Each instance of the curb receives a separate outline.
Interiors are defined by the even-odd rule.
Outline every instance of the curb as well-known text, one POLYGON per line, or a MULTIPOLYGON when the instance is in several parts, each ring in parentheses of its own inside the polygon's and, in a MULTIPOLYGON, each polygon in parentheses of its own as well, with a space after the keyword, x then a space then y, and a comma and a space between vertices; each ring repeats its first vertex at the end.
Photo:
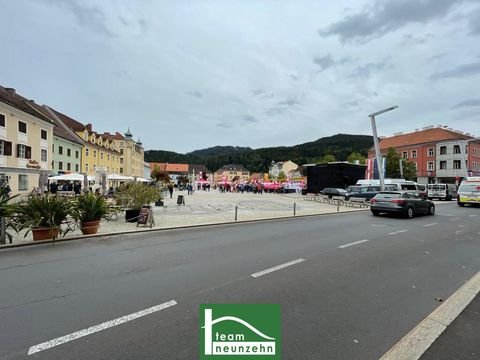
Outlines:
POLYGON ((434 342, 471 302, 480 292, 480 272, 478 272, 443 303, 422 321, 378 360, 418 360, 428 349, 434 342))
POLYGON ((303 218, 319 216, 336 215, 340 215, 369 210, 369 208, 362 209, 360 208, 355 211, 343 211, 318 214, 309 214, 303 215, 287 216, 272 218, 245 220, 232 221, 217 223, 200 224, 161 228, 138 228, 134 230, 122 231, 99 234, 75 236, 63 238, 57 238, 55 241, 49 240, 34 241, 0 245, 0 250, 7 249, 31 246, 46 244, 50 244, 71 241, 94 238, 100 238, 121 235, 126 235, 151 232, 169 231, 173 230, 186 229, 201 227, 219 226, 251 223, 284 220, 290 220, 298 218, 303 218))

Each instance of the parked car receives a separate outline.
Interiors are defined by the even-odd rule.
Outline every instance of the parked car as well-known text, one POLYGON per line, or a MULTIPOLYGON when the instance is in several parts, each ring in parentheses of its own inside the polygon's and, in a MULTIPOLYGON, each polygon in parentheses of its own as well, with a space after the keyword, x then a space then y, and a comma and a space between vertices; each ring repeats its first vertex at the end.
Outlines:
POLYGON ((457 186, 454 184, 436 183, 438 184, 428 184, 427 189, 427 195, 428 199, 433 200, 431 199, 437 198, 440 200, 452 200, 452 199, 457 197, 457 186))
POLYGON ((460 185, 458 189, 457 198, 457 204, 462 207, 466 204, 475 205, 480 205, 480 177, 467 177, 460 185))
POLYGON ((357 188, 352 192, 348 192, 345 198, 347 200, 348 200, 352 197, 365 199, 365 201, 370 201, 380 190, 380 186, 362 186, 358 188, 357 188))
POLYGON ((370 208, 373 215, 377 216, 381 213, 388 213, 399 214, 409 218, 413 218, 416 214, 435 215, 435 206, 433 202, 427 199, 423 198, 417 193, 406 191, 385 191, 383 192, 379 192, 375 197, 371 199, 371 203, 370 208))
POLYGON ((345 197, 347 195, 347 191, 345 189, 339 188, 324 188, 320 193, 324 195, 328 195, 329 198, 331 198, 334 196, 341 196, 345 197))

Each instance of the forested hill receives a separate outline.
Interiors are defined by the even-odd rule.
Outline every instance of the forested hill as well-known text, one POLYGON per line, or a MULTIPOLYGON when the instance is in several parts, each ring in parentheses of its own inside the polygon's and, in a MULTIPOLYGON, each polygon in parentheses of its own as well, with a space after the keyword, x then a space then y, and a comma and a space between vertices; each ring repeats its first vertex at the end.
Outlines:
POLYGON ((158 162, 204 164, 212 171, 216 171, 221 167, 226 164, 234 163, 243 165, 252 172, 266 172, 272 161, 283 161, 290 160, 300 165, 308 163, 314 163, 321 162, 325 156, 330 155, 339 161, 344 161, 351 153, 356 152, 366 156, 368 151, 373 145, 373 136, 363 135, 338 134, 328 137, 321 138, 315 141, 288 147, 275 147, 252 149, 243 147, 227 146, 220 146, 194 151, 190 153, 184 154, 159 150, 151 150, 145 151, 145 161, 150 162, 158 162))

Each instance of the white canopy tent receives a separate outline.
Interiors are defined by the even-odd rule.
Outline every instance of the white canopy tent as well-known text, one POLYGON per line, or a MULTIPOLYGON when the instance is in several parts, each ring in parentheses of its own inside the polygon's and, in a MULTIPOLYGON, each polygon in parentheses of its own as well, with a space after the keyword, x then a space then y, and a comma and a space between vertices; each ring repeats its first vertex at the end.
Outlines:
POLYGON ((140 182, 145 182, 145 183, 154 181, 155 180, 150 180, 143 178, 140 177, 135 179, 137 180, 135 181, 140 182))
MULTIPOLYGON (((67 174, 50 177, 49 176, 48 181, 84 181, 84 176, 83 174, 75 173, 69 173, 71 174, 67 174)), ((88 176, 88 181, 94 181, 96 177, 92 176, 88 176)))
POLYGON ((130 181, 134 181, 134 177, 117 174, 110 174, 108 175, 107 176, 107 180, 113 181, 124 182, 130 181))

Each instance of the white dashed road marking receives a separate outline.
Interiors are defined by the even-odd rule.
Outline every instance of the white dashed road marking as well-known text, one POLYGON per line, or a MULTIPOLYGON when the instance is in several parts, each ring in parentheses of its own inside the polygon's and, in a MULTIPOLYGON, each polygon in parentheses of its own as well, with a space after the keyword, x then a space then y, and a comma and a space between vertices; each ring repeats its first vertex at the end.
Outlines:
POLYGON ((403 229, 401 230, 400 230, 393 232, 387 233, 390 235, 395 235, 406 232, 409 230, 403 229))
POLYGON ((43 343, 29 347, 28 356, 48 349, 89 335, 128 322, 153 313, 173 306, 178 303, 174 300, 148 308, 134 313, 87 328, 43 343))
POLYGON ((474 214, 470 214, 469 217, 475 217, 478 215, 474 214))
POLYGON ((346 244, 339 246, 337 247, 341 249, 356 245, 370 241, 368 239, 364 239, 362 240, 361 240, 354 242, 346 244))
POLYGON ((306 260, 302 258, 300 258, 295 260, 294 260, 280 265, 251 274, 252 277, 256 278, 270 273, 296 264, 302 262, 306 260))
POLYGON ((438 225, 438 223, 432 223, 424 225, 424 227, 430 227, 436 225, 438 225))
POLYGON ((459 218, 454 218, 450 219, 450 221, 457 221, 461 219, 459 218))

